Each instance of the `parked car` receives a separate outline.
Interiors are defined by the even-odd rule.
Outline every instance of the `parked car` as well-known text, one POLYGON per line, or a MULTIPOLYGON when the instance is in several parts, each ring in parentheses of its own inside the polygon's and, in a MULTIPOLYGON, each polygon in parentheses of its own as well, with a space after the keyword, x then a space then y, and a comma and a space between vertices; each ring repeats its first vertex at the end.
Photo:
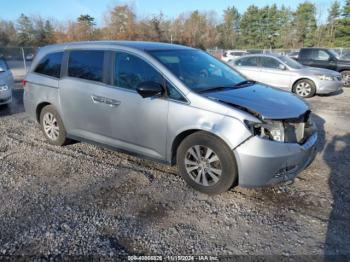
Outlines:
POLYGON ((0 105, 7 105, 11 103, 12 99, 12 90, 14 83, 13 75, 12 74, 6 62, 3 58, 0 58, 0 105))
POLYGON ((342 89, 343 84, 341 76, 339 73, 331 70, 317 68, 307 67, 286 56, 270 54, 262 54, 258 55, 248 55, 228 63, 234 68, 250 79, 272 86, 280 88, 294 93, 301 97, 306 98, 312 97, 316 94, 328 94, 342 89))
POLYGON ((297 60, 302 64, 308 66, 328 69, 336 71, 341 73, 345 88, 346 87, 350 87, 350 60, 345 60, 340 58, 338 53, 331 49, 321 48, 302 48, 299 53, 297 60))
POLYGON ((25 59, 28 61, 32 61, 34 57, 34 54, 32 53, 30 53, 26 55, 25 59))
POLYGON ((268 185, 291 180, 312 161, 316 153, 317 133, 310 117, 310 109, 306 103, 293 94, 250 81, 224 63, 203 51, 179 45, 147 42, 103 41, 72 43, 49 46, 40 49, 33 62, 31 68, 24 81, 24 103, 26 112, 39 122, 49 143, 60 146, 68 143, 69 139, 88 141, 111 148, 128 152, 171 164, 177 164, 179 172, 189 185, 202 192, 212 194, 223 192, 237 184, 244 186, 257 186, 268 185))
POLYGON ((236 58, 244 55, 248 53, 247 52, 243 50, 228 50, 224 52, 222 58, 221 58, 223 61, 228 62, 236 58))

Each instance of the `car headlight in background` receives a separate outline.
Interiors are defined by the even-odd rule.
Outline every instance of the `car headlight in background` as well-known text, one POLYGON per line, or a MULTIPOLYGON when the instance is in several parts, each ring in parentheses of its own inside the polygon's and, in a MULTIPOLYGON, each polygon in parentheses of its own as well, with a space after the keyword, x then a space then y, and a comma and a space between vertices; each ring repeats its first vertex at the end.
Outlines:
POLYGON ((337 80, 337 77, 336 76, 324 75, 317 75, 320 80, 325 80, 332 81, 337 80))
POLYGON ((3 91, 7 91, 9 89, 7 85, 0 85, 0 92, 3 91))

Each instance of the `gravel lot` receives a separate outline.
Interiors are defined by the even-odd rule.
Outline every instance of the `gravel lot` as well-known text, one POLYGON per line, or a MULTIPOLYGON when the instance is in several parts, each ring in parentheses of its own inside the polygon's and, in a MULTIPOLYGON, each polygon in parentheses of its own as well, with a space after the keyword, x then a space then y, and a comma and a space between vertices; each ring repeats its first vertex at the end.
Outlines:
POLYGON ((0 107, 0 203, 0 254, 7 255, 95 255, 112 256, 118 254, 155 254, 170 255, 209 254, 213 255, 246 254, 268 255, 273 254, 289 255, 310 254, 337 254, 350 255, 350 95, 350 89, 345 89, 343 93, 330 96, 318 96, 309 100, 314 112, 313 116, 320 129, 320 142, 319 153, 313 164, 298 177, 293 185, 281 185, 270 188, 250 189, 236 188, 226 193, 212 197, 195 192, 177 175, 175 168, 144 160, 83 143, 78 143, 60 148, 47 144, 37 124, 29 119, 23 111, 22 90, 16 89, 14 103, 8 108, 0 107))

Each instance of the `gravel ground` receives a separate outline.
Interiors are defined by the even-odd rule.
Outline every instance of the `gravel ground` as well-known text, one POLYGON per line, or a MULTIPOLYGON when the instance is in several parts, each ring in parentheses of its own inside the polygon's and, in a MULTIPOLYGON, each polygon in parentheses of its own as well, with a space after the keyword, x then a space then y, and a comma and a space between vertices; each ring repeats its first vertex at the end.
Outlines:
POLYGON ((8 108, 0 107, 0 203, 0 255, 95 255, 112 256, 118 254, 143 254, 182 255, 209 254, 213 255, 246 254, 266 255, 335 254, 350 255, 350 129, 350 89, 345 89, 343 93, 330 96, 318 96, 310 99, 316 121, 320 131, 319 153, 312 165, 303 172, 292 185, 281 185, 268 188, 252 189, 236 188, 226 193, 212 197, 192 191, 176 173, 176 168, 170 167, 83 143, 78 143, 60 148, 47 144, 38 126, 23 113, 22 90, 16 89, 14 103, 8 108))

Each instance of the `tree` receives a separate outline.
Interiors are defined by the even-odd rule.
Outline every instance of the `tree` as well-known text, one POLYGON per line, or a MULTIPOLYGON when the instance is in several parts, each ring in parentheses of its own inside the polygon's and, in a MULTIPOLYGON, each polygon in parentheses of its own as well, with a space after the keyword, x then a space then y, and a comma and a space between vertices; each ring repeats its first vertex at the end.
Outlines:
POLYGON ((286 8, 285 6, 282 6, 279 11, 278 14, 277 24, 279 36, 276 40, 276 46, 279 48, 293 48, 293 41, 296 37, 292 27, 293 13, 290 8, 286 8))
POLYGON ((46 20, 45 23, 44 27, 45 35, 44 41, 46 44, 50 44, 55 43, 56 39, 54 34, 55 30, 52 24, 49 20, 46 20))
POLYGON ((219 46, 223 47, 224 49, 228 49, 236 47, 238 42, 239 32, 240 15, 237 9, 233 6, 224 10, 223 17, 223 23, 218 26, 218 30, 220 33, 220 41, 219 46))
POLYGON ((313 46, 315 42, 315 32, 317 28, 316 19, 316 9, 315 5, 311 3, 306 1, 306 2, 299 4, 297 9, 294 15, 294 19, 293 23, 296 31, 296 39, 298 47, 309 46, 313 46))
POLYGON ((169 35, 170 27, 170 21, 166 21, 162 12, 157 15, 154 15, 149 18, 144 19, 139 22, 137 28, 137 39, 142 40, 158 41, 165 42, 170 42, 171 35, 170 37, 169 35))
POLYGON ((88 27, 92 27, 95 26, 94 18, 87 14, 83 15, 80 15, 77 19, 77 20, 79 23, 87 25, 88 27))
POLYGON ((247 8, 247 9, 242 16, 240 23, 241 41, 241 45, 247 48, 257 48, 261 47, 261 32, 260 28, 261 24, 261 19, 259 9, 256 5, 252 5, 247 8))
POLYGON ((7 46, 11 45, 15 46, 17 43, 17 33, 14 25, 12 22, 4 21, 0 21, 0 46, 7 46))
POLYGON ((30 46, 34 44, 35 36, 34 26, 32 20, 27 16, 22 13, 18 19, 17 22, 17 28, 16 26, 17 34, 17 41, 18 45, 23 46, 30 46))
POLYGON ((339 17, 341 13, 340 9, 340 5, 338 1, 336 0, 335 0, 328 11, 329 12, 327 20, 327 26, 328 38, 329 44, 332 46, 334 44, 335 32, 337 20, 339 17))
POLYGON ((337 26, 335 32, 335 43, 337 46, 344 47, 350 47, 350 0, 346 0, 344 5, 342 9, 341 16, 342 17, 337 20, 337 26))
POLYGON ((136 24, 136 17, 135 13, 131 7, 127 5, 117 5, 110 11, 106 18, 106 22, 107 26, 104 30, 106 38, 111 39, 131 40, 135 40, 137 36, 136 31, 137 31, 136 24))
POLYGON ((75 41, 90 40, 94 40, 96 35, 95 34, 96 32, 94 27, 95 25, 94 18, 87 14, 85 15, 81 15, 77 18, 76 22, 69 22, 68 24, 66 36, 66 41, 75 41))

